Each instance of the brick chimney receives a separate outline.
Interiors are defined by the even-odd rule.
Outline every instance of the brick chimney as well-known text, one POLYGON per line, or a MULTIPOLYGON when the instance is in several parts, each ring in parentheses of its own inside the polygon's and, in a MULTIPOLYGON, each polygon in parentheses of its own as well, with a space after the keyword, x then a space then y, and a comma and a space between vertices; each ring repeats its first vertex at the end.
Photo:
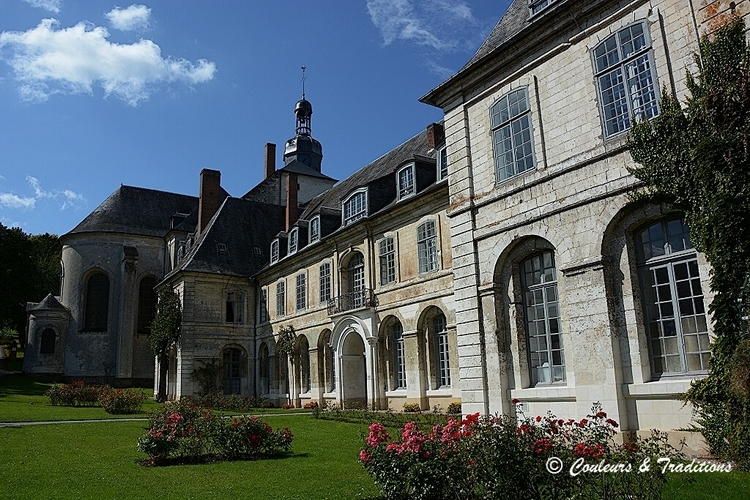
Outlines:
POLYGON ((287 233, 289 231, 297 219, 298 199, 298 176, 294 173, 286 173, 286 223, 285 225, 287 233))
POLYGON ((432 123, 427 127, 428 143, 428 148, 433 149, 438 145, 442 144, 445 140, 445 134, 443 125, 438 123, 432 123))
POLYGON ((268 178, 272 174, 275 172, 275 166, 276 144, 272 143, 266 143, 265 148, 264 173, 264 179, 268 178))
POLYGON ((221 174, 219 170, 203 169, 200 174, 199 206, 197 234, 202 233, 210 220, 216 213, 221 203, 220 196, 221 191, 220 180, 221 174))

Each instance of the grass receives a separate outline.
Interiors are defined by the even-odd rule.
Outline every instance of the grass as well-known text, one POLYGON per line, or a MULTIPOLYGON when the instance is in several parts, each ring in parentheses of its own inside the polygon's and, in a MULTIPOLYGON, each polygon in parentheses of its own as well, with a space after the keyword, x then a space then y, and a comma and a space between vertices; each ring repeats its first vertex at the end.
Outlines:
MULTIPOLYGON (((164 467, 142 467, 137 463, 147 457, 136 449, 136 440, 146 430, 146 422, 119 421, 20 426, 0 428, 0 448, 4 462, 0 469, 0 499, 91 498, 139 498, 189 499, 193 498, 304 499, 326 499, 379 498, 377 488, 357 460, 367 425, 314 419, 310 416, 285 412, 283 416, 265 415, 264 420, 274 427, 289 427, 294 434, 293 452, 282 458, 248 462, 224 462, 208 464, 164 467)), ((29 381, 20 376, 2 376, 0 380, 0 422, 56 420, 77 420, 113 418, 100 408, 70 408, 49 406, 43 394, 48 385, 29 381)), ((734 471, 730 473, 691 474, 695 481, 685 484, 676 474, 664 490, 664 499, 728 500, 750 498, 750 475, 734 471)))

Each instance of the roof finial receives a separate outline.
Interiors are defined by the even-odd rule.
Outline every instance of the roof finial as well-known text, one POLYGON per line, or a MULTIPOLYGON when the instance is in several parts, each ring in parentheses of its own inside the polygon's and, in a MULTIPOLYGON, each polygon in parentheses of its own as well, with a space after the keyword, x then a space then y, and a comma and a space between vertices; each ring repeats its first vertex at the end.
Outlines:
POLYGON ((302 99, 305 99, 305 85, 306 75, 305 77, 306 66, 302 66, 301 68, 302 72, 302 95, 302 99))

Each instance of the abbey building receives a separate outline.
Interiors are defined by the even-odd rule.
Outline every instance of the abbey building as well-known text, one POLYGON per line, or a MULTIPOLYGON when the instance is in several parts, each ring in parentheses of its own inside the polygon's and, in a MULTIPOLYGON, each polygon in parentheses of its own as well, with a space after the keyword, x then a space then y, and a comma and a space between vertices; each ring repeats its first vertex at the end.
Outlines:
POLYGON ((223 392, 269 397, 275 404, 317 402, 401 409, 406 402, 426 409, 460 400, 464 412, 508 413, 518 398, 529 413, 581 418, 597 400, 625 431, 672 430, 691 425, 691 409, 677 399, 695 377, 705 377, 711 339, 709 265, 691 244, 689 229, 674 206, 632 202, 637 180, 629 174, 628 132, 633 122, 658 116, 662 91, 685 98, 684 72, 694 70, 699 35, 709 33, 729 15, 747 15, 749 1, 514 0, 476 54, 460 71, 420 99, 444 110, 444 118, 338 183, 323 173, 323 149, 312 135, 312 105, 304 97, 295 105, 296 133, 283 147, 283 166, 277 169, 275 145, 267 145, 263 181, 239 198, 222 189, 219 171, 203 170, 198 198, 123 186, 63 238, 63 294, 30 306, 26 372, 79 378, 106 376, 123 384, 153 379, 154 362, 146 343, 157 288, 170 287, 179 293, 183 309, 182 337, 172 351, 167 392, 175 398, 197 394, 194 371, 209 363, 221 363, 223 392), (281 330, 295 332, 291 351, 276 351, 281 330))

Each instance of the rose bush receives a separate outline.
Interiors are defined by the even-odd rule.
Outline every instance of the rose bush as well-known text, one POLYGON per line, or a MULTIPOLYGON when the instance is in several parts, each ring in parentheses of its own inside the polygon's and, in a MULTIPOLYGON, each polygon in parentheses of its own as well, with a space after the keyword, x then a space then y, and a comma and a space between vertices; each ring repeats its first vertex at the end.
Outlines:
POLYGON ((49 399, 51 405, 56 406, 97 406, 99 403, 99 397, 103 390, 105 390, 106 386, 91 385, 87 385, 82 381, 78 380, 68 384, 55 384, 44 393, 49 399))
POLYGON ((664 434, 656 433, 649 438, 620 445, 613 440, 619 425, 595 404, 590 415, 580 420, 557 418, 551 414, 529 418, 517 409, 517 416, 481 417, 476 413, 461 420, 450 418, 445 425, 438 424, 426 430, 408 422, 394 440, 380 423, 371 424, 359 460, 372 476, 386 498, 436 499, 571 498, 591 499, 610 498, 660 498, 666 476, 656 464, 656 458, 669 457, 674 463, 683 458, 680 452, 668 445, 664 434), (616 472, 601 472, 610 469, 619 464, 616 472), (645 463, 653 465, 646 470, 641 466, 645 463))

